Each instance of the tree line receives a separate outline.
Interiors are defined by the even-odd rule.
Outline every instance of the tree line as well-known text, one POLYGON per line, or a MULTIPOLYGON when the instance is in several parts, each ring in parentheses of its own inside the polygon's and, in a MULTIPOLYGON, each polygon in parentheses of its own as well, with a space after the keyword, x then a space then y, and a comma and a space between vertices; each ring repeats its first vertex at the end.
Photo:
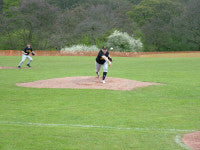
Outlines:
POLYGON ((108 37, 116 30, 127 33, 137 39, 141 40, 143 44, 143 51, 187 51, 200 50, 200 0, 58 0, 0 0, 0 49, 10 49, 17 50, 22 49, 27 42, 31 42, 35 49, 46 50, 59 50, 65 47, 80 44, 89 45, 96 45, 99 47, 106 43, 108 37))

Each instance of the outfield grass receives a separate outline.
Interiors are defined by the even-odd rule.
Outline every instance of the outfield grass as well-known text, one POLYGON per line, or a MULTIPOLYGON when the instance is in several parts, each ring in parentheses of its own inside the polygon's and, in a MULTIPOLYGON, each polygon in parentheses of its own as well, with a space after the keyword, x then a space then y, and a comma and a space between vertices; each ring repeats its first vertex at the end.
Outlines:
MULTIPOLYGON (((97 90, 85 89, 76 90, 70 89, 44 89, 17 87, 15 83, 35 81, 38 80, 71 76, 94 76, 94 57, 52 57, 35 56, 32 65, 32 69, 0 69, 0 150, 65 150, 92 150, 96 149, 103 150, 131 149, 140 150, 180 150, 184 149, 174 142, 175 135, 182 135, 188 131, 178 131, 181 130, 200 130, 200 58, 114 58, 113 66, 109 70, 108 76, 113 77, 117 77, 142 81, 165 83, 162 85, 151 86, 130 91, 97 90), (113 127, 117 128, 79 127, 74 127, 69 125, 88 125, 113 127), (40 125, 29 125, 25 123, 40 123, 40 125), (65 124, 50 126, 44 124, 65 124), (171 131, 167 129, 178 129, 171 131)), ((17 66, 21 57, 0 56, 0 66, 17 66)))

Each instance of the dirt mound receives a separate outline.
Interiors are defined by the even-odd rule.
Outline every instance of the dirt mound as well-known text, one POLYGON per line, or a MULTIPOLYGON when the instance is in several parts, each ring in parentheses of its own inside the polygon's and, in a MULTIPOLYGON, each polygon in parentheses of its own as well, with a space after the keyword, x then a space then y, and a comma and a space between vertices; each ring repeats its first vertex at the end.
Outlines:
POLYGON ((192 149, 195 150, 200 150, 200 131, 196 132, 190 133, 189 134, 185 134, 182 139, 182 140, 184 143, 186 145, 192 149))
POLYGON ((24 83, 18 83, 15 85, 20 86, 26 87, 41 88, 62 88, 81 89, 101 89, 120 90, 131 90, 136 88, 149 86, 152 85, 160 85, 160 83, 157 83, 143 82, 131 80, 119 78, 112 78, 110 77, 106 78, 106 82, 105 84, 101 83, 101 78, 93 77, 84 76, 80 77, 71 77, 59 78, 43 80, 36 81, 32 82, 24 83))

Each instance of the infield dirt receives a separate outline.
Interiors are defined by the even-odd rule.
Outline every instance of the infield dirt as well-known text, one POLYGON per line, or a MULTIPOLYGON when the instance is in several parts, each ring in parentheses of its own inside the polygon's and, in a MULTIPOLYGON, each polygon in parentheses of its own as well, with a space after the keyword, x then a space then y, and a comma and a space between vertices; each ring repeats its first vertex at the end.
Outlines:
POLYGON ((184 135, 182 139, 182 140, 184 143, 186 145, 193 150, 200 150, 200 131, 196 131, 198 132, 189 133, 184 135))
POLYGON ((112 78, 110 77, 106 78, 106 82, 105 84, 101 83, 101 78, 86 76, 80 76, 78 77, 72 77, 58 78, 43 80, 36 81, 32 82, 24 83, 18 83, 15 85, 19 86, 37 88, 62 88, 81 89, 101 89, 118 90, 127 91, 125 90, 130 90, 141 87, 146 87, 152 85, 162 85, 159 83, 144 82, 132 80, 119 78, 112 78))
POLYGON ((0 66, 0 69, 19 69, 16 67, 10 67, 4 66, 0 66))

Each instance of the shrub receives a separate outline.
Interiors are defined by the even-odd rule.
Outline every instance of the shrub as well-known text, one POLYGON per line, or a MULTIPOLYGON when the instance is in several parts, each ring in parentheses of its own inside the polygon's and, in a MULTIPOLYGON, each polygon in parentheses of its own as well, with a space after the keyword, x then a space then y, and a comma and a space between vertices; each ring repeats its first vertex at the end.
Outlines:
POLYGON ((82 45, 72 45, 74 46, 62 48, 61 50, 62 52, 73 51, 99 51, 99 49, 94 45, 90 46, 82 45))
POLYGON ((141 41, 139 40, 141 39, 135 39, 135 38, 128 35, 128 33, 124 32, 125 33, 121 32, 120 32, 116 30, 108 37, 107 45, 108 47, 112 47, 115 49, 113 49, 114 51, 127 52, 135 52, 142 51, 143 45, 141 41))

